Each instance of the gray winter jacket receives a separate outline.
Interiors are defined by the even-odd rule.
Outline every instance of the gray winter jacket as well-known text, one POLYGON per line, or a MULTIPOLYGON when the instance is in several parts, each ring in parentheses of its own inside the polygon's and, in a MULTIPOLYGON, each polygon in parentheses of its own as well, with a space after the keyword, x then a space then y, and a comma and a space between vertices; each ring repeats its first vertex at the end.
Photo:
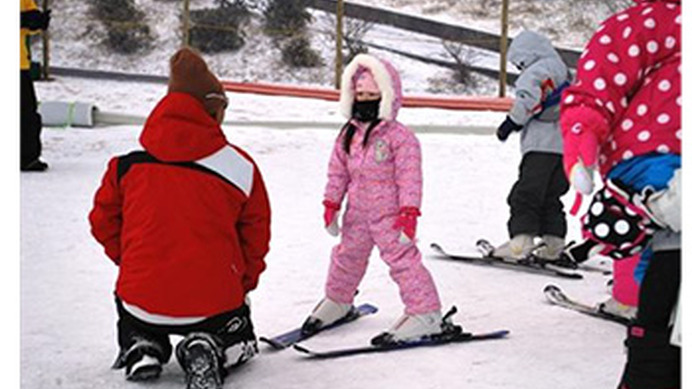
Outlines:
POLYGON ((570 79, 570 75, 567 67, 548 39, 544 36, 531 31, 522 31, 512 42, 508 51, 508 60, 522 71, 515 83, 515 101, 509 113, 509 117, 516 123, 524 126, 521 136, 521 149, 522 155, 534 151, 562 154, 562 138, 559 123, 559 103, 541 112, 541 103, 551 92, 570 79))

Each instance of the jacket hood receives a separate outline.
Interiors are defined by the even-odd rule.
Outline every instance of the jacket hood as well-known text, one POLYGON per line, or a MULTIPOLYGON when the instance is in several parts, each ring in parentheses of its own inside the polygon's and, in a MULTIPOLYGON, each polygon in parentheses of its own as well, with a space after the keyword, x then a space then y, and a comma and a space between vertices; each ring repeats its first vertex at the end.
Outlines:
POLYGON ((548 38, 541 34, 528 30, 522 32, 514 38, 509 48, 507 56, 509 61, 516 66, 523 70, 542 59, 560 57, 552 45, 548 38))
POLYGON ((344 70, 341 81, 340 102, 340 111, 347 119, 351 118, 353 104, 355 97, 355 85, 357 80, 361 73, 367 69, 371 72, 377 85, 381 91, 382 97, 380 104, 378 118, 389 121, 395 120, 402 103, 402 91, 400 77, 397 71, 389 62, 367 54, 357 54, 344 70))
POLYGON ((211 154, 228 144, 219 124, 205 111, 203 104, 189 94, 174 92, 166 95, 157 105, 147 119, 139 140, 144 149, 158 159, 166 162, 189 161, 194 161, 211 154))

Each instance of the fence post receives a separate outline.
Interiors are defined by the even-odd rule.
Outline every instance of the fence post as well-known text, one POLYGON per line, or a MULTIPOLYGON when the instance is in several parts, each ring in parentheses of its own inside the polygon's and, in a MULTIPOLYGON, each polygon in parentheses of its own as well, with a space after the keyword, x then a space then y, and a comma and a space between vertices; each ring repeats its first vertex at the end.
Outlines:
POLYGON ((500 64, 499 97, 505 97, 506 92, 507 74, 507 53, 508 31, 508 6, 509 0, 502 0, 501 23, 500 52, 500 64))
POLYGON ((335 88, 340 90, 340 84, 341 76, 343 65, 343 25, 344 7, 343 0, 337 0, 336 21, 336 47, 335 70, 335 88))
MULTIPOLYGON (((49 29, 45 29, 47 30, 42 31, 41 37, 42 41, 42 60, 41 75, 41 79, 45 80, 49 80, 49 49, 50 39, 49 29)), ((45 12, 49 10, 50 4, 49 0, 43 0, 43 11, 45 12)))
POLYGON ((183 24, 182 29, 183 29, 182 33, 183 37, 183 46, 189 46, 190 44, 190 1, 188 0, 183 0, 183 24))

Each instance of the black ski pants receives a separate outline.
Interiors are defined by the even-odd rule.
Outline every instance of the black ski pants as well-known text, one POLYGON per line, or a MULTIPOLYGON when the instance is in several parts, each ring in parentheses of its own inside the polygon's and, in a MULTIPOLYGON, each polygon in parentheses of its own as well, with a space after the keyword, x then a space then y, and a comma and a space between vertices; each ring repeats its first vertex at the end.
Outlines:
POLYGON ((519 178, 512 188, 507 200, 510 207, 510 218, 508 222, 508 227, 510 238, 523 233, 536 236, 551 235, 564 238, 567 230, 565 214, 563 210, 563 205, 560 199, 569 189, 569 184, 563 172, 562 158, 560 154, 541 152, 529 152, 523 156, 519 170, 519 178))
MULTIPOLYGON (((155 345, 155 349, 159 352, 162 363, 167 363, 172 354, 172 346, 170 340, 170 335, 179 335, 184 336, 194 333, 204 333, 210 335, 213 339, 218 353, 223 355, 224 350, 234 346, 242 348, 252 347, 257 349, 257 343, 250 315, 250 310, 248 306, 244 305, 237 309, 219 314, 193 324, 185 325, 162 325, 145 322, 134 316, 124 308, 121 300, 116 297, 116 305, 118 316, 117 328, 118 342, 120 349, 120 354, 113 367, 125 367, 123 358, 127 350, 139 341, 144 340, 150 342, 155 345)), ((247 360, 243 354, 238 360, 228 361, 223 361, 226 367, 234 367, 241 364, 247 360)), ((227 372, 224 368, 221 374, 225 375, 227 372)))
POLYGON ((670 321, 672 312, 678 299, 681 275, 681 250, 655 252, 646 271, 640 287, 638 311, 636 319, 629 327, 626 341, 627 351, 627 360, 619 389, 677 389, 681 387, 681 348, 669 344, 672 328, 670 321))
POLYGON ((42 126, 42 119, 37 110, 37 101, 33 82, 29 70, 20 70, 20 96, 21 100, 20 119, 20 166, 24 166, 36 160, 40 157, 42 148, 40 137, 42 126))

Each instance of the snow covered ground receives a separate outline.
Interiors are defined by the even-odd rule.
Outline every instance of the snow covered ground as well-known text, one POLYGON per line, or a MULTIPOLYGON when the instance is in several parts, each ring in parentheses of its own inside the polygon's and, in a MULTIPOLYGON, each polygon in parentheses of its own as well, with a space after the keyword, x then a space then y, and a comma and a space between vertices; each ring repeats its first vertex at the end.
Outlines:
MULTIPOLYGON (((419 242, 426 265, 434 275, 445 309, 455 305, 460 309, 454 320, 469 331, 511 330, 508 339, 324 361, 307 361, 291 349, 273 353, 263 348, 259 357, 227 379, 227 388, 339 388, 608 389, 616 386, 624 361, 624 327, 547 305, 541 291, 547 283, 557 283, 579 299, 595 302, 607 299, 606 276, 587 272, 583 281, 560 280, 549 277, 448 262, 433 258, 429 245, 434 241, 461 252, 473 252, 473 243, 482 236, 496 242, 505 240, 508 209, 505 199, 516 177, 520 154, 516 135, 503 145, 490 135, 420 134, 424 164, 424 198, 419 228, 419 242)), ((139 126, 115 126, 90 129, 44 128, 44 157, 51 167, 47 173, 20 175, 20 234, 21 384, 23 388, 134 388, 146 386, 125 381, 122 372, 108 369, 116 354, 115 315, 112 292, 117 271, 90 235, 87 214, 108 159, 138 147, 139 126)), ((322 129, 277 130, 270 128, 223 126, 230 141, 246 149, 256 160, 265 177, 273 210, 271 251, 258 290, 252 293, 253 317, 258 335, 273 335, 299 325, 322 295, 330 249, 338 241, 326 234, 321 225, 321 203, 329 152, 339 124, 335 102, 233 94, 227 117, 230 121, 269 118, 302 121, 330 121, 336 125, 322 129)), ((395 285, 389 278, 386 267, 375 252, 356 301, 377 304, 378 314, 304 342, 308 346, 322 349, 366 344, 370 338, 389 326, 403 311, 395 285)), ((115 82, 98 82, 64 78, 51 83, 36 84, 40 100, 92 101, 105 110, 145 115, 165 92, 164 85, 115 82)), ((470 113, 425 109, 402 109, 402 122, 496 126, 505 116, 499 113, 470 113)), ((166 365, 161 380, 145 387, 184 388, 182 372, 175 362, 166 365)), ((578 236, 577 220, 569 218, 569 239, 578 236)), ((564 198, 566 206, 571 205, 571 193, 564 198)))

